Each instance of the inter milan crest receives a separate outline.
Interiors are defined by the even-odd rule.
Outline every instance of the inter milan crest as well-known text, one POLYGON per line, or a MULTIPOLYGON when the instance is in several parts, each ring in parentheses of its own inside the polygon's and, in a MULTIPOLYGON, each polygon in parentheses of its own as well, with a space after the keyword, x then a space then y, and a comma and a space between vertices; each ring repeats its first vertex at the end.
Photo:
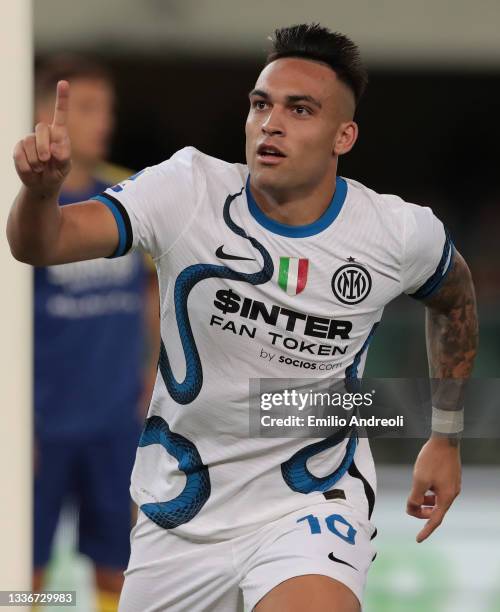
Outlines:
POLYGON ((302 292, 306 286, 309 264, 309 260, 304 258, 288 257, 280 257, 280 263, 278 277, 278 285, 289 295, 293 296, 302 292))
POLYGON ((347 259, 350 263, 342 265, 334 274, 331 281, 333 293, 340 302, 350 305, 357 304, 367 297, 371 289, 372 282, 370 274, 364 267, 359 264, 354 262, 354 258, 350 257, 347 259))

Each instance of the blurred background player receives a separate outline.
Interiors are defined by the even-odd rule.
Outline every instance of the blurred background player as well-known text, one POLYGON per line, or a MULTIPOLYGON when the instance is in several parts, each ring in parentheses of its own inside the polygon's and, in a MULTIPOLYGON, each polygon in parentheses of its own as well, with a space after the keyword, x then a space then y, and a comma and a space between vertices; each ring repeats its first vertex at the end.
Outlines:
MULTIPOLYGON (((93 561, 100 610, 115 610, 129 556, 129 534, 132 521, 132 506, 129 495, 129 481, 143 418, 156 370, 154 340, 159 325, 156 279, 143 257, 137 253, 120 260, 99 260, 35 269, 35 360, 34 369, 35 431, 34 534, 34 589, 42 588, 61 508, 68 499, 73 500, 79 515, 79 550, 93 561)), ((72 145, 73 163, 60 197, 61 205, 89 198, 132 173, 105 163, 114 123, 114 89, 109 73, 100 64, 78 56, 58 56, 46 61, 36 74, 36 122, 48 120, 53 109, 56 82, 62 78, 69 80, 72 88, 68 125, 72 145)))

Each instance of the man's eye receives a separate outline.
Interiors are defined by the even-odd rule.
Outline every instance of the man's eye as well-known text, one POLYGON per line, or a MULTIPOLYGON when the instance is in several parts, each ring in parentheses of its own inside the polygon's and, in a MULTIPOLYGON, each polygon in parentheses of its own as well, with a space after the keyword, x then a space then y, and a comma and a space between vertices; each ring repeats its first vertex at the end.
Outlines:
POLYGON ((295 113, 302 116, 303 115, 307 115, 311 114, 309 109, 307 107, 301 106, 296 106, 294 109, 295 113))
POLYGON ((267 104, 265 101, 259 100, 257 100, 253 102, 253 107, 258 110, 263 110, 266 108, 267 104))

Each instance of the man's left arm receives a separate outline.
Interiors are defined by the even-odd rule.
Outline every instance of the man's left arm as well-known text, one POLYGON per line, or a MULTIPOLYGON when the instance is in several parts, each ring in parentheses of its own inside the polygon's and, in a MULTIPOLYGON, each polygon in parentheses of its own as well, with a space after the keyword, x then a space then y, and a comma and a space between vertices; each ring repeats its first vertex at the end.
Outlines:
POLYGON ((455 250, 450 269, 440 288, 431 296, 424 300, 426 308, 426 338, 433 399, 433 429, 431 437, 423 446, 415 463, 412 489, 407 502, 407 514, 419 518, 428 520, 417 536, 417 542, 422 542, 440 525, 447 511, 460 491, 461 481, 460 434, 463 417, 463 399, 465 384, 472 370, 478 342, 478 325, 474 287, 469 269, 462 256, 455 250))

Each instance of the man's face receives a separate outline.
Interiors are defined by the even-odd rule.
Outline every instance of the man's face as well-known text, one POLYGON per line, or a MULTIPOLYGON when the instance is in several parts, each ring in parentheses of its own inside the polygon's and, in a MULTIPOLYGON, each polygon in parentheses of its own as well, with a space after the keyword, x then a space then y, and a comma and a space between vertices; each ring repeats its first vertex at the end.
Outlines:
MULTIPOLYGON (((71 79, 68 121, 68 130, 71 143, 73 157, 88 163, 94 163, 106 157, 114 122, 113 112, 114 96, 111 85, 102 78, 82 78, 71 79)), ((43 101, 39 106, 37 120, 52 123, 54 99, 43 101)))
POLYGON ((336 144, 344 126, 351 121, 354 108, 353 96, 345 85, 339 81, 331 68, 322 63, 298 58, 282 58, 271 63, 261 72, 254 89, 250 94, 250 108, 246 124, 246 156, 253 185, 258 188, 279 194, 294 192, 307 192, 323 180, 328 173, 333 174, 336 168, 336 144))

